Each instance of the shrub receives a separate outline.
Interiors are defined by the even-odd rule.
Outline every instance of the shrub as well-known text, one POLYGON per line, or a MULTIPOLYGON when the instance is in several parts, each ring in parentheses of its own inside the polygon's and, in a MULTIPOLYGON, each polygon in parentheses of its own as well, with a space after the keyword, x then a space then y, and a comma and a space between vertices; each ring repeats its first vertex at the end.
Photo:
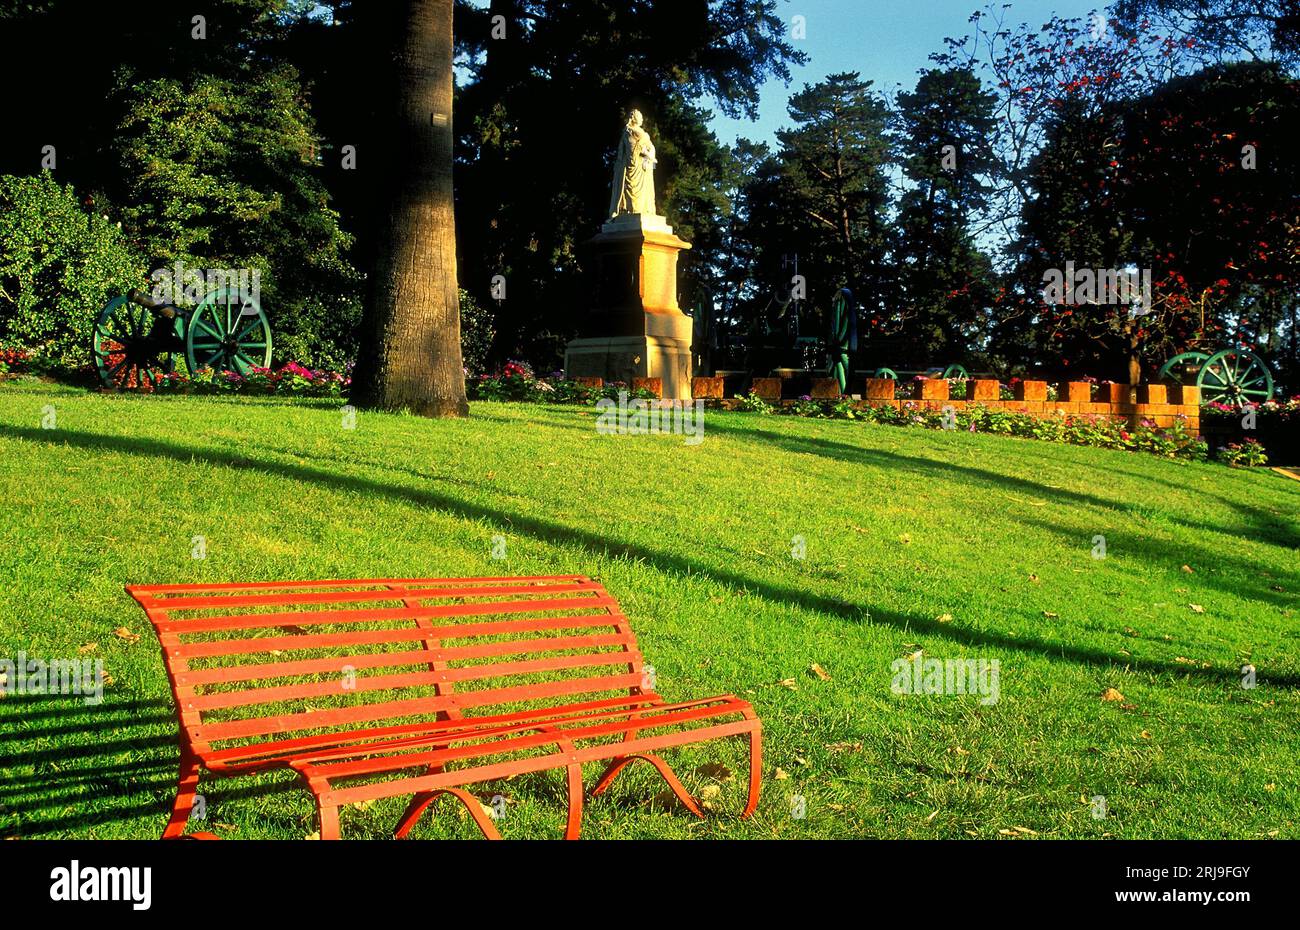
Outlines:
POLYGON ((745 412, 749 412, 766 414, 773 412, 773 407, 757 394, 750 392, 749 394, 740 396, 737 409, 745 412))
POLYGON ((34 177, 0 176, 0 341, 12 348, 26 349, 36 362, 71 369, 88 367, 91 360, 90 344, 94 320, 111 297, 145 282, 145 267, 128 248, 118 226, 102 216, 85 211, 71 186, 59 186, 47 172, 34 177))
POLYGON ((1268 465, 1268 457, 1264 448, 1260 443, 1253 439, 1248 439, 1241 443, 1231 443, 1217 451, 1216 458, 1220 461, 1232 467, 1260 467, 1268 465))
POLYGON ((494 316, 492 312, 481 307, 467 291, 461 288, 459 297, 460 301, 460 320, 463 364, 467 374, 473 376, 482 373, 485 369, 490 348, 495 337, 494 316))

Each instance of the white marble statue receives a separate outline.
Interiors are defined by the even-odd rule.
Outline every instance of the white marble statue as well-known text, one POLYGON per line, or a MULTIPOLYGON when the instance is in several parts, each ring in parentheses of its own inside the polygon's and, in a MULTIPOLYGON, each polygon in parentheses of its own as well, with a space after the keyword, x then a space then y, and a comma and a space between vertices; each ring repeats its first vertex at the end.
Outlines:
POLYGON ((654 169, 657 163, 655 147, 648 134, 643 128, 643 117, 639 110, 632 109, 628 115, 624 133, 619 145, 615 164, 610 207, 610 220, 626 214, 652 216, 656 214, 654 182, 654 169))

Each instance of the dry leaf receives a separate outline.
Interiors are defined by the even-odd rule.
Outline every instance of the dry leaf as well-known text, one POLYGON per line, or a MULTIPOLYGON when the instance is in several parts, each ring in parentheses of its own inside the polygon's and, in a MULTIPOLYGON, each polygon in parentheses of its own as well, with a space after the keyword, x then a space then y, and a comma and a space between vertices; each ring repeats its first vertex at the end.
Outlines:
POLYGON ((782 686, 794 691, 798 690, 797 682, 792 678, 786 678, 788 679, 783 679, 778 683, 782 686))
POLYGON ((719 781, 728 781, 732 779, 734 775, 733 771, 725 765, 720 763, 709 763, 699 767, 695 770, 697 774, 704 777, 713 778, 719 781))
POLYGON ((1058 618, 1059 614, 1054 612, 1043 610, 1042 615, 1046 618, 1058 618))
POLYGON ((116 629, 113 633, 116 637, 125 641, 129 644, 134 644, 140 640, 140 635, 135 633, 123 626, 116 629))
POLYGON ((949 613, 945 613, 935 618, 937 623, 947 623, 952 622, 953 616, 949 613))
POLYGON ((806 767, 810 766, 810 764, 804 757, 800 756, 796 756, 795 759, 796 764, 806 767))
POLYGON ((1106 688, 1101 697, 1103 701, 1114 702, 1123 702, 1125 699, 1124 695, 1114 688, 1106 688))
POLYGON ((813 663, 810 667, 810 672, 821 681, 828 681, 832 680, 832 676, 828 673, 817 663, 813 663))
POLYGON ((319 840, 321 839, 319 831, 316 831, 305 836, 304 839, 307 840, 319 840))
POLYGON ((722 789, 717 785, 706 785, 698 792, 698 802, 701 808, 712 811, 718 809, 718 803, 721 799, 722 789))
POLYGON ((1184 564, 1181 568, 1182 572, 1190 574, 1195 572, 1189 565, 1184 564))
POLYGON ((1200 614, 1204 614, 1205 610, 1203 606, 1196 604, 1188 604, 1188 607, 1194 612, 1200 614))
POLYGON ((827 745, 827 748, 830 752, 835 753, 846 751, 852 751, 856 752, 862 750, 863 746, 862 742, 838 742, 827 745))
POLYGON ((95 651, 98 647, 98 643, 88 643, 78 648, 78 654, 86 654, 95 651))
POLYGON ((900 543, 905 544, 910 544, 911 540, 910 534, 902 534, 898 537, 900 543))
POLYGON ((936 818, 940 811, 937 809, 926 818, 926 822, 928 823, 932 822, 936 818))
POLYGON ((776 780, 790 780, 790 775, 786 771, 778 767, 776 768, 774 776, 776 780))
POLYGON ((1149 731, 1144 730, 1139 734, 1140 738, 1147 739, 1153 738, 1149 731))
POLYGON ((1034 583, 1038 583, 1040 580, 1038 575, 1030 572, 1029 580, 1034 583))

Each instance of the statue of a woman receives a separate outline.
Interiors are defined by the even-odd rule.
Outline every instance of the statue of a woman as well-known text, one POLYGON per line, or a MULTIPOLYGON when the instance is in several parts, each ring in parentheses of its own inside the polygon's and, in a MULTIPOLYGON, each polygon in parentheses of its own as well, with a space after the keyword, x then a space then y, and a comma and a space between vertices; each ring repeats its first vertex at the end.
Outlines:
POLYGON ((624 133, 619 145, 615 165, 610 210, 610 219, 625 214, 656 215, 654 183, 654 169, 657 163, 655 147, 646 131, 642 128, 643 117, 639 110, 634 109, 629 112, 624 133))

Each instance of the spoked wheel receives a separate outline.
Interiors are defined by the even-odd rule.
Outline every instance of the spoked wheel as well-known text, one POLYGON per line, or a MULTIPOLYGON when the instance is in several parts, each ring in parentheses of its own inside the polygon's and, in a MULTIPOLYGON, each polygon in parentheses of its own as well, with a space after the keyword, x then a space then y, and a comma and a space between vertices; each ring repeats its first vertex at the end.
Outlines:
POLYGON ((222 288, 209 293, 190 317, 186 338, 187 361, 192 372, 207 368, 219 372, 228 371, 247 376, 254 368, 266 368, 270 366, 272 347, 269 323, 258 302, 250 296, 243 295, 238 288, 222 288))
POLYGON ((1201 352, 1192 351, 1176 355, 1165 363, 1160 370, 1158 376, 1160 381, 1172 381, 1182 383, 1189 383, 1183 380, 1186 375, 1196 375, 1211 356, 1201 352))
POLYGON ((874 373, 873 378, 878 379, 897 380, 897 375, 891 368, 878 368, 874 373))
POLYGON ((94 326, 92 345, 94 362, 101 381, 106 388, 154 390, 162 374, 175 370, 175 356, 183 347, 178 335, 176 321, 130 301, 125 295, 111 300, 98 317, 94 326))
POLYGON ((967 371, 961 364, 949 364, 941 376, 945 380, 959 379, 968 380, 969 376, 967 371))
POLYGON ((1270 371, 1260 358, 1246 350, 1224 350, 1210 357, 1201 368, 1197 381, 1203 402, 1215 402, 1243 407, 1264 402, 1272 398, 1274 386, 1270 371))

